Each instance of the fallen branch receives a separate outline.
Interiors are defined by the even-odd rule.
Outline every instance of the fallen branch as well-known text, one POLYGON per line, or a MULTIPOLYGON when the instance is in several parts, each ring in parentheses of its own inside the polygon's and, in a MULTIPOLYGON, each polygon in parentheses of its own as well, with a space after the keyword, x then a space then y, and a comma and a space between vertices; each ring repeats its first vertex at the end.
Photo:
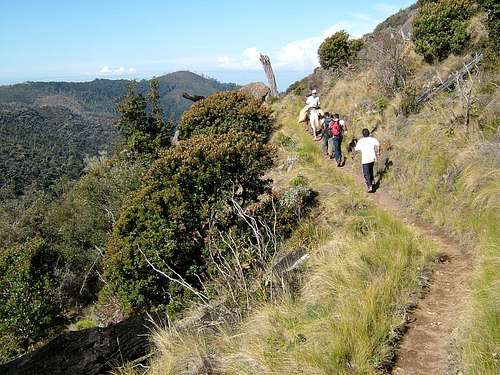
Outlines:
POLYGON ((191 95, 187 93, 182 93, 182 97, 191 101, 196 102, 205 99, 205 96, 195 95, 191 95))

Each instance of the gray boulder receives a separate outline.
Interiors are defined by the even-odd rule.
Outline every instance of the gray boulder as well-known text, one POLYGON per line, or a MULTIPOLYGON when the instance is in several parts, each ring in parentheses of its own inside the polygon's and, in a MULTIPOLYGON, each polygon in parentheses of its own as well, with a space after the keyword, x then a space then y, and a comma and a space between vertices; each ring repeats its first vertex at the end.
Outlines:
POLYGON ((266 100, 270 93, 270 89, 268 86, 261 82, 255 82, 248 84, 240 88, 239 91, 246 93, 250 95, 256 99, 261 102, 263 102, 266 100))

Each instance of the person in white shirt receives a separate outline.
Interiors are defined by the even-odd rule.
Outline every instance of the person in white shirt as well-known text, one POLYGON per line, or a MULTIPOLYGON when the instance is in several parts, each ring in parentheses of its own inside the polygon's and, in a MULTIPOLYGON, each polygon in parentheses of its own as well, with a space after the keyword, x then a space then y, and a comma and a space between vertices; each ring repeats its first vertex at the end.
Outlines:
POLYGON ((317 90, 313 89, 311 92, 311 95, 307 97, 306 102, 310 109, 311 108, 319 109, 320 107, 320 100, 318 95, 317 94, 317 90))
POLYGON ((319 113, 320 105, 320 100, 316 90, 314 89, 311 94, 306 100, 306 104, 309 108, 309 122, 312 129, 314 138, 317 139, 317 134, 320 129, 320 111, 319 113))
POLYGON ((355 151, 361 151, 363 173, 365 180, 367 186, 368 192, 373 192, 373 186, 375 183, 373 170, 374 166, 374 162, 380 157, 380 145, 377 139, 370 136, 370 131, 366 128, 362 130, 363 137, 357 143, 355 147, 355 151))

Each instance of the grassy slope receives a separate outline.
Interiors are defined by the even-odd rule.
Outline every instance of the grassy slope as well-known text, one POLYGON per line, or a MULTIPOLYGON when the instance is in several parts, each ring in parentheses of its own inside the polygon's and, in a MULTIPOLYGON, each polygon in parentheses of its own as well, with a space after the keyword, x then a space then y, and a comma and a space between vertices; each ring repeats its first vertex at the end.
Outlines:
POLYGON ((237 329, 221 328, 217 333, 208 335, 177 333, 170 330, 160 330, 155 338, 159 354, 152 364, 152 374, 176 374, 182 369, 215 367, 223 374, 311 374, 374 373, 391 361, 394 341, 400 336, 399 329, 404 324, 407 308, 411 306, 425 281, 425 270, 432 262, 434 251, 433 245, 421 238, 408 227, 370 204, 361 188, 321 156, 318 147, 295 121, 299 103, 292 98, 286 98, 276 107, 282 129, 275 136, 275 142, 288 145, 281 147, 281 159, 298 154, 299 160, 290 172, 276 171, 273 176, 279 189, 299 173, 307 178, 312 188, 319 192, 318 205, 288 243, 289 248, 304 246, 312 256, 303 275, 303 285, 298 296, 288 295, 275 303, 264 303, 237 329))
MULTIPOLYGON (((369 204, 358 186, 321 157, 318 147, 294 120, 300 104, 291 97, 287 97, 275 106, 281 128, 273 140, 282 146, 282 159, 298 154, 300 161, 288 173, 277 171, 273 174, 277 187, 285 185, 297 174, 303 174, 319 193, 319 204, 289 242, 288 247, 305 246, 313 256, 303 274, 303 286, 299 296, 288 296, 278 303, 260 305, 246 323, 235 329, 222 329, 214 335, 182 334, 164 330, 155 337, 160 355, 152 362, 152 373, 176 373, 180 368, 215 367, 228 374, 296 373, 313 374, 348 373, 372 373, 391 358, 392 340, 398 336, 398 328, 403 323, 406 308, 420 288, 424 266, 430 265, 434 249, 404 225, 369 204)), ((383 143, 383 156, 394 163, 384 176, 382 185, 407 204, 409 210, 448 230, 470 247, 475 260, 474 275, 469 286, 470 298, 463 319, 457 353, 468 374, 494 374, 499 372, 500 314, 500 284, 498 280, 500 241, 500 159, 498 147, 498 100, 500 96, 498 73, 488 73, 474 90, 475 102, 469 129, 463 125, 463 111, 456 93, 446 93, 430 101, 420 112, 405 119, 396 116, 401 97, 387 98, 377 90, 375 69, 361 69, 325 86, 321 97, 324 109, 338 112, 349 119, 351 134, 359 134, 362 128, 378 125, 377 136, 383 143)), ((410 46, 407 60, 413 64, 417 81, 424 82, 437 73, 443 76, 461 64, 461 58, 453 56, 438 65, 428 66, 412 53, 410 46)))
MULTIPOLYGON (((395 117, 400 98, 386 99, 372 86, 376 78, 372 70, 366 70, 341 80, 324 97, 325 108, 337 111, 349 117, 354 135, 359 134, 362 127, 379 126, 376 135, 383 143, 383 153, 394 165, 384 177, 383 186, 389 186, 397 197, 406 202, 410 209, 432 222, 445 228, 471 248, 475 261, 474 277, 470 285, 471 296, 465 321, 461 331, 457 350, 462 362, 462 366, 473 374, 494 374, 500 372, 500 285, 498 277, 500 266, 500 154, 498 143, 499 109, 498 105, 500 96, 498 72, 487 72, 475 87, 473 93, 476 102, 472 110, 471 124, 466 128, 460 99, 456 92, 443 94, 424 106, 420 112, 405 120, 395 117), (361 103, 376 102, 382 98, 386 103, 385 110, 379 113, 370 113, 362 109, 361 103)), ((410 52, 408 58, 413 61, 417 79, 422 78, 432 69, 442 74, 460 63, 460 58, 454 56, 436 66, 426 66, 410 52)))

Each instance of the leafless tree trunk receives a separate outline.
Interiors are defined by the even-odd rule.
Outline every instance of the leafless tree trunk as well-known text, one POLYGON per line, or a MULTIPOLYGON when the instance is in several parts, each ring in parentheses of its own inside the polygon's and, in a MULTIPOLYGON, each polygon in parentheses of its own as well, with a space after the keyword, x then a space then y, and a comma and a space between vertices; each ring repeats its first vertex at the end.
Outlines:
POLYGON ((475 103, 477 101, 475 96, 473 95, 473 91, 475 87, 481 79, 480 70, 477 64, 470 66, 464 64, 464 68, 466 72, 466 75, 462 75, 456 72, 456 86, 461 102, 464 112, 465 122, 465 126, 468 127, 470 123, 470 114, 472 107, 475 103))
MULTIPOLYGON (((470 76, 471 71, 477 71, 480 64, 483 58, 483 53, 477 53, 473 59, 466 64, 460 69, 455 72, 450 74, 447 79, 443 81, 440 77, 439 80, 441 82, 423 91, 417 99, 417 106, 424 102, 428 100, 436 94, 445 90, 452 89, 455 87, 458 81, 463 80, 463 76, 470 76)), ((464 90, 459 89, 460 93, 464 90)))
POLYGON ((270 86, 270 96, 274 97, 278 96, 278 92, 274 73, 271 64, 269 57, 266 55, 261 54, 260 56, 260 60, 262 64, 270 86))

